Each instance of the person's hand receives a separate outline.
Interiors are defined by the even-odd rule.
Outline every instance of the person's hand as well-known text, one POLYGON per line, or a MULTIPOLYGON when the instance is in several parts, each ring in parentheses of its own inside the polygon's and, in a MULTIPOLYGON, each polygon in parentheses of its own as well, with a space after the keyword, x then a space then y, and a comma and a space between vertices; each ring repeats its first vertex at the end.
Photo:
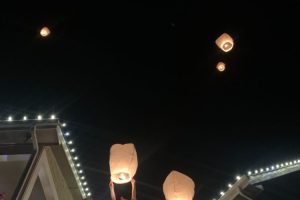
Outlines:
POLYGON ((109 186, 111 189, 114 185, 113 181, 110 181, 109 186))
POLYGON ((132 185, 136 184, 135 183, 135 179, 132 178, 131 181, 132 185))

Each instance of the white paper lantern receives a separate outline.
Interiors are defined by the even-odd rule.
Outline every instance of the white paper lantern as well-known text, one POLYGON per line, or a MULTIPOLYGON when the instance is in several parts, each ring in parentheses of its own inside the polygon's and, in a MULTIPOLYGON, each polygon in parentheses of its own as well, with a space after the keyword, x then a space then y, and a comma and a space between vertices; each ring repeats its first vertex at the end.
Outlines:
POLYGON ((216 41, 215 40, 217 46, 225 52, 229 52, 233 48, 234 44, 233 38, 228 34, 227 33, 223 33, 220 37, 218 37, 216 41))
POLYGON ((223 62, 219 62, 217 65, 217 69, 221 72, 225 71, 226 67, 226 64, 223 62))
POLYGON ((163 189, 166 200, 192 200, 194 196, 194 193, 195 185, 192 179, 189 177, 177 171, 172 171, 167 177, 165 180, 163 185, 163 189))
POLYGON ((45 37, 49 36, 51 32, 49 28, 47 27, 43 27, 40 31, 40 35, 43 37, 45 37))
POLYGON ((114 183, 121 184, 123 184, 131 181, 131 180, 134 176, 137 170, 138 164, 136 149, 135 150, 134 144, 130 143, 128 144, 115 144, 111 147, 110 152, 110 158, 109 163, 110 167, 111 179, 114 183))

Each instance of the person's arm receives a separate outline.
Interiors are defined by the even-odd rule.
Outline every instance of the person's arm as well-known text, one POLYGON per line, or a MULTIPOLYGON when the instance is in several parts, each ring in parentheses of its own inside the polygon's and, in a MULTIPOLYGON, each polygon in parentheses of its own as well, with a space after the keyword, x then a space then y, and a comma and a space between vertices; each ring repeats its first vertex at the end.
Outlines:
POLYGON ((133 179, 131 180, 132 188, 131 200, 136 200, 136 187, 135 180, 133 179))
POLYGON ((114 200, 116 200, 116 197, 114 189, 114 183, 111 181, 110 180, 109 186, 111 195, 111 199, 114 200))

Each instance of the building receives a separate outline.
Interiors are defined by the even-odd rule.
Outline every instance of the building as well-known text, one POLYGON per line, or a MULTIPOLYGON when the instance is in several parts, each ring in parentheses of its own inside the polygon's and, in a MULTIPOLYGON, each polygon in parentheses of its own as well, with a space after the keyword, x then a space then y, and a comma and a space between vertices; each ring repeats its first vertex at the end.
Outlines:
POLYGON ((228 191, 221 191, 218 198, 212 199, 214 200, 218 199, 219 200, 255 200, 263 190, 263 186, 261 184, 266 181, 269 181, 275 178, 279 178, 280 177, 300 170, 300 159, 291 161, 280 163, 265 168, 261 168, 253 171, 248 171, 247 175, 241 176, 237 176, 235 184, 228 184, 228 191))
POLYGON ((43 120, 41 116, 36 119, 30 120, 25 117, 23 120, 15 121, 10 117, 7 121, 0 122, 0 199, 35 200, 77 200, 90 199, 91 193, 88 188, 85 176, 74 150, 72 141, 68 140, 69 134, 62 132, 65 124, 61 124, 54 116, 48 119, 43 120))

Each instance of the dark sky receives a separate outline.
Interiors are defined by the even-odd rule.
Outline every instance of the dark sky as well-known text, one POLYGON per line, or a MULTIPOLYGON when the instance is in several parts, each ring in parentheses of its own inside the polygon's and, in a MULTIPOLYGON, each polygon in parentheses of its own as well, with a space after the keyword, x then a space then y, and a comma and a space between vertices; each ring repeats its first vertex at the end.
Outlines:
MULTIPOLYGON (((72 4, 55 3, 31 6, 15 5, 1 6, 0 19, 0 64, 1 70, 0 87, 1 93, 0 98, 1 118, 5 119, 11 113, 16 119, 24 114, 35 116, 38 112, 47 115, 53 112, 63 119, 67 120, 79 152, 95 200, 108 200, 109 169, 108 160, 110 146, 115 143, 133 142, 136 146, 139 158, 139 168, 136 176, 139 200, 163 200, 162 184, 168 173, 173 169, 179 170, 193 178, 196 184, 196 199, 207 200, 217 196, 236 175, 245 173, 250 169, 266 166, 298 157, 300 152, 299 137, 300 128, 299 117, 300 106, 299 101, 299 48, 300 44, 299 13, 300 6, 289 2, 267 5, 256 4, 246 1, 236 4, 213 2, 209 5, 199 2, 194 4, 182 1, 177 3, 130 3, 126 1, 102 1, 94 5, 90 3, 72 4), (224 54, 214 44, 215 39, 225 31, 234 37, 236 45, 232 52, 224 54), (49 38, 44 39, 39 36, 38 31, 45 24, 53 31, 49 38), (226 72, 220 73, 214 68, 219 60, 227 63, 226 72)), ((300 173, 295 173, 264 184, 266 190, 260 199, 264 200, 299 200, 300 173)))

